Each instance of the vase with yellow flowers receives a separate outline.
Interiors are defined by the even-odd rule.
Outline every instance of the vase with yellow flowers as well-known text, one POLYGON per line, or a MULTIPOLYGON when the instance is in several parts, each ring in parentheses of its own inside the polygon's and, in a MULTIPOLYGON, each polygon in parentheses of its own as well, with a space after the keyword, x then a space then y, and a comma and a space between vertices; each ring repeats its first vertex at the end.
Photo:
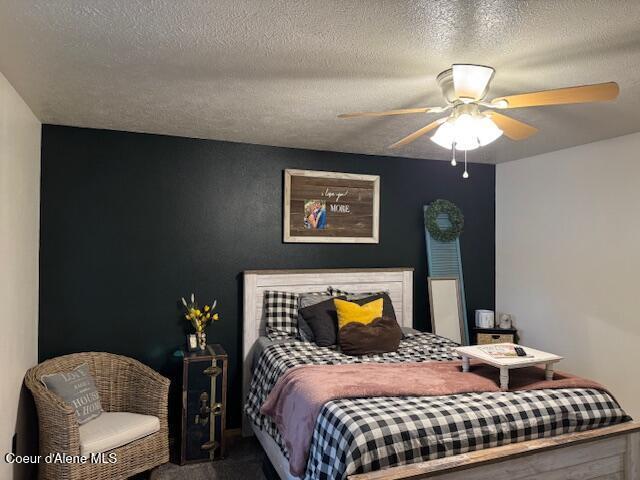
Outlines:
POLYGON ((219 315, 215 311, 217 304, 215 299, 211 305, 206 304, 201 307, 198 304, 193 293, 192 293, 189 302, 182 297, 182 303, 186 310, 185 319, 191 322, 195 330, 198 344, 198 346, 203 352, 206 348, 207 342, 205 329, 207 325, 213 321, 219 321, 219 315))

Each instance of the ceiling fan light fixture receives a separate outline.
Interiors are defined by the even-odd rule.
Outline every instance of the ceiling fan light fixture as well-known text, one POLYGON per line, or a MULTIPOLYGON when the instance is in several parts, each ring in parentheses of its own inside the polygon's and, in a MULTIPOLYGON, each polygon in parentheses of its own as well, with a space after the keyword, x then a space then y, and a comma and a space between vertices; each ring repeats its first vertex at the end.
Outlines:
POLYGON ((481 65, 467 64, 453 64, 452 70, 454 89, 457 96, 464 104, 482 99, 486 95, 489 84, 495 72, 493 68, 481 65))
POLYGON ((436 130, 434 134, 430 139, 435 143, 444 148, 448 149, 452 149, 453 147, 455 137, 453 124, 450 119, 445 122, 436 130))
POLYGON ((477 137, 481 147, 489 144, 496 140, 502 136, 503 132, 495 123, 493 120, 485 116, 477 122, 477 127, 476 131, 477 137))
POLYGON ((477 149, 478 147, 487 145, 500 137, 503 133, 491 119, 482 115, 472 115, 464 113, 458 116, 450 118, 437 129, 431 139, 435 143, 444 148, 464 151, 477 149))
POLYGON ((464 119, 461 124, 463 128, 457 124, 460 117, 453 119, 449 119, 439 127, 431 138, 433 142, 444 148, 464 151, 478 148, 479 144, 476 138, 472 136, 472 129, 467 129, 468 123, 464 119))
POLYGON ((454 133, 454 140, 456 149, 461 150, 472 150, 478 148, 479 144, 478 137, 478 118, 466 113, 462 113, 453 121, 454 133))

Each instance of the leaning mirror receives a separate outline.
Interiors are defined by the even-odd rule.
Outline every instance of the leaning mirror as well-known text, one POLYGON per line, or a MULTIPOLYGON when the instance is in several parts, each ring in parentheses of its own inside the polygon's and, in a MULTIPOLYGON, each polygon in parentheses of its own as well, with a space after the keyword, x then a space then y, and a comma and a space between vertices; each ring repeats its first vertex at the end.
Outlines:
POLYGON ((430 309, 432 325, 432 329, 435 334, 448 338, 456 342, 464 345, 468 345, 468 338, 466 338, 466 330, 463 322, 466 321, 463 317, 459 282, 456 277, 428 277, 428 285, 430 309))

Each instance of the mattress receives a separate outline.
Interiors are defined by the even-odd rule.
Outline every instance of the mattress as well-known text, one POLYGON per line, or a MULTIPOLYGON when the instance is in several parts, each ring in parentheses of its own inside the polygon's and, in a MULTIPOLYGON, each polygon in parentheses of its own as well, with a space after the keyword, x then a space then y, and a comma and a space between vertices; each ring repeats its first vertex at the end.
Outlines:
MULTIPOLYGON (((316 420, 305 479, 341 479, 352 474, 378 470, 382 468, 445 457, 480 449, 616 424, 630 419, 609 394, 594 389, 551 389, 535 391, 471 393, 431 397, 383 397, 334 400, 325 404, 316 420)), ((259 414, 260 407, 282 374, 294 366, 306 364, 336 364, 374 362, 386 363, 448 361, 460 358, 451 350, 458 344, 430 333, 406 333, 398 351, 386 354, 354 357, 307 342, 294 340, 264 346, 257 361, 245 409, 252 422, 275 440, 286 458, 287 452, 276 426, 270 418, 259 414)))

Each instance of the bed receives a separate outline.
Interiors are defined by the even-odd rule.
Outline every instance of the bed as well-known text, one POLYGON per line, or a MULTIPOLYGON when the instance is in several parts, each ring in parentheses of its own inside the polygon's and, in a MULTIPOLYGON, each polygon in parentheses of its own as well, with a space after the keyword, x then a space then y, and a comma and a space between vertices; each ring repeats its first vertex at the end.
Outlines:
MULTIPOLYGON (((614 478, 640 480, 640 426, 626 418, 624 413, 607 393, 596 391, 539 390, 504 394, 480 393, 441 397, 399 397, 335 400, 326 404, 319 415, 310 450, 305 479, 346 478, 353 480, 381 480, 436 477, 444 479, 557 478, 614 478)), ((265 330, 262 300, 265 290, 304 292, 319 291, 331 286, 347 291, 359 292, 388 291, 394 305, 398 322, 402 327, 411 327, 413 322, 412 306, 413 274, 411 269, 395 269, 247 271, 244 277, 243 388, 247 402, 242 431, 246 435, 255 434, 281 479, 293 479, 289 472, 287 453, 274 425, 259 413, 259 406, 282 373, 295 365, 373 362, 421 362, 454 360, 453 342, 429 333, 407 333, 397 353, 362 357, 348 357, 308 342, 289 341, 263 346, 259 340, 265 330), (257 348, 261 354, 255 358, 257 348)))

